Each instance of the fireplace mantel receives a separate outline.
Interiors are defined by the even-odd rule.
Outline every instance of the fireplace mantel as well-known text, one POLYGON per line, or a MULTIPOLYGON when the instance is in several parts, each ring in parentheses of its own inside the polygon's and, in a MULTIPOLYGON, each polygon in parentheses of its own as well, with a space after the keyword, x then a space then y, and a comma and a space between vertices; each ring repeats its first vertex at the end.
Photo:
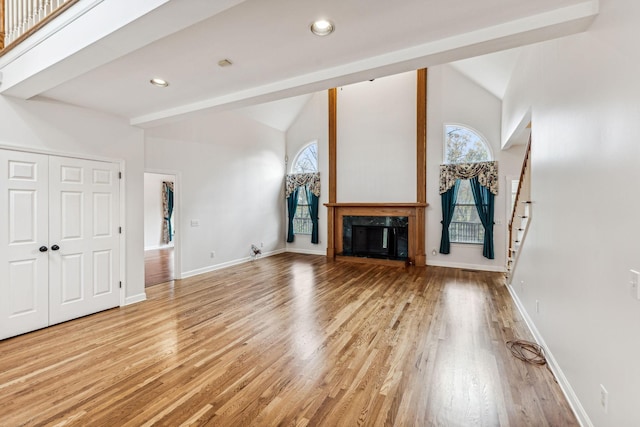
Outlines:
POLYGON ((337 203, 325 203, 324 206, 331 207, 354 207, 377 208, 396 208, 419 207, 426 207, 429 205, 427 203, 423 203, 409 202, 405 203, 403 202, 396 203, 396 202, 389 203, 367 202, 339 202, 337 203))

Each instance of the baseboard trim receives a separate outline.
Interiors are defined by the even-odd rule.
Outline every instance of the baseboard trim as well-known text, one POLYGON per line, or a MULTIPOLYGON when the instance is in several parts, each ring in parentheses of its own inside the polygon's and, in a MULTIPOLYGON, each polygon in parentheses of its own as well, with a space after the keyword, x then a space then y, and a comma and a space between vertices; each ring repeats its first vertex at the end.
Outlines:
MULTIPOLYGON (((206 267, 181 273, 181 279, 183 279, 210 272, 233 266, 241 264, 252 261, 254 259, 250 257, 246 257, 206 267)), ((268 257, 286 252, 284 248, 272 251, 264 252, 260 257, 268 257)))
POLYGON ((131 296, 125 298, 124 305, 125 306, 133 304, 144 301, 147 299, 146 293, 143 292, 143 293, 131 296))
POLYGON ((525 309, 517 294, 511 285, 506 286, 518 310, 522 316, 527 326, 533 335, 536 342, 544 348, 545 356, 550 369, 556 378, 559 385, 578 421, 582 427, 594 427, 589 417, 555 358, 549 349, 539 331, 525 309))
POLYGON ((286 248, 286 252, 289 253, 307 254, 310 255, 322 255, 326 256, 326 250, 320 250, 306 249, 290 248, 286 248))
POLYGON ((507 271, 504 266, 493 266, 473 264, 461 263, 442 261, 431 260, 427 259, 426 266, 433 266, 451 268, 456 268, 476 270, 482 271, 497 272, 503 273, 507 271))

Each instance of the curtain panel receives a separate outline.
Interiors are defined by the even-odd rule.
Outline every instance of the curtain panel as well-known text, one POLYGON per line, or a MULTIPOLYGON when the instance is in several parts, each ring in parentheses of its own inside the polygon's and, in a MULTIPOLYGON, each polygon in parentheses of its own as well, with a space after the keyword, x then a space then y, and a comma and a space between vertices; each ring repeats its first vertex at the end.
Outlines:
POLYGON ((162 182, 162 193, 163 215, 163 243, 167 244, 171 242, 173 236, 173 232, 171 224, 171 219, 173 210, 174 202, 173 198, 174 188, 174 183, 170 182, 162 182))
POLYGON ((299 189, 297 187, 288 195, 287 199, 288 217, 288 223, 287 242, 290 243, 294 241, 294 225, 293 223, 298 202, 298 193, 299 189))
POLYGON ((459 180, 456 180, 451 188, 447 191, 441 194, 442 212, 442 222, 441 220, 442 227, 441 242, 439 252, 443 254, 450 254, 450 238, 449 229, 454 213, 457 198, 457 194, 459 187, 459 180))
POLYGON ((486 188, 494 195, 498 194, 498 161, 492 161, 490 162, 469 163, 455 164, 450 164, 440 165, 440 178, 439 193, 442 194, 450 190, 455 184, 457 180, 466 179, 478 178, 479 184, 486 188))
POLYGON ((494 223, 494 194, 492 193, 485 187, 480 184, 477 177, 470 179, 470 183, 474 200, 478 214, 485 231, 483 245, 483 256, 489 259, 494 259, 493 231, 494 223))
POLYGON ((311 244, 319 244, 318 231, 318 215, 319 201, 319 197, 313 194, 308 185, 305 189, 307 198, 309 205, 308 207, 310 216, 312 221, 312 225, 311 244))

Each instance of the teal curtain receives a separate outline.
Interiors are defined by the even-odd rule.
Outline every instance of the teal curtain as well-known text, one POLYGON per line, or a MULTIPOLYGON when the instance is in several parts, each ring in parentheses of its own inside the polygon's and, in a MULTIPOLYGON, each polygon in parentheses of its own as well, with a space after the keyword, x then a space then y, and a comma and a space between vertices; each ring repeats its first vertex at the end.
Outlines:
POLYGON ((312 222, 312 226, 311 243, 318 244, 318 213, 319 197, 315 196, 307 185, 305 188, 307 199, 309 206, 309 211, 312 222))
POLYGON ((489 259, 494 259, 493 231, 494 221, 494 194, 491 193, 488 188, 481 185, 477 177, 469 180, 470 182, 475 204, 481 221, 485 231, 484 235, 483 252, 483 256, 489 259))
POLYGON ((454 185, 447 191, 441 194, 442 210, 442 229, 440 249, 439 252, 443 254, 450 254, 450 242, 449 227, 453 217, 460 180, 456 180, 454 185))
POLYGON ((163 182, 163 206, 165 226, 166 233, 164 236, 164 243, 168 243, 172 241, 173 236, 172 225, 172 215, 174 207, 174 198, 173 183, 167 182, 163 182))
POLYGON ((287 197, 288 217, 288 227, 287 242, 290 243, 294 241, 294 230, 293 223, 298 202, 298 194, 299 188, 295 188, 291 194, 287 197))

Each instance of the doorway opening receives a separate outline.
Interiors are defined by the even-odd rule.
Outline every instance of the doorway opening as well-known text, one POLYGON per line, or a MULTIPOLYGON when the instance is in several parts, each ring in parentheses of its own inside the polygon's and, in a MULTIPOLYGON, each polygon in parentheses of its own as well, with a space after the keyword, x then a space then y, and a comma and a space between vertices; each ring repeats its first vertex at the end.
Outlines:
POLYGON ((176 175, 151 172, 145 172, 144 177, 144 234, 145 256, 145 287, 173 281, 176 277, 176 227, 177 223, 176 218, 176 175))

